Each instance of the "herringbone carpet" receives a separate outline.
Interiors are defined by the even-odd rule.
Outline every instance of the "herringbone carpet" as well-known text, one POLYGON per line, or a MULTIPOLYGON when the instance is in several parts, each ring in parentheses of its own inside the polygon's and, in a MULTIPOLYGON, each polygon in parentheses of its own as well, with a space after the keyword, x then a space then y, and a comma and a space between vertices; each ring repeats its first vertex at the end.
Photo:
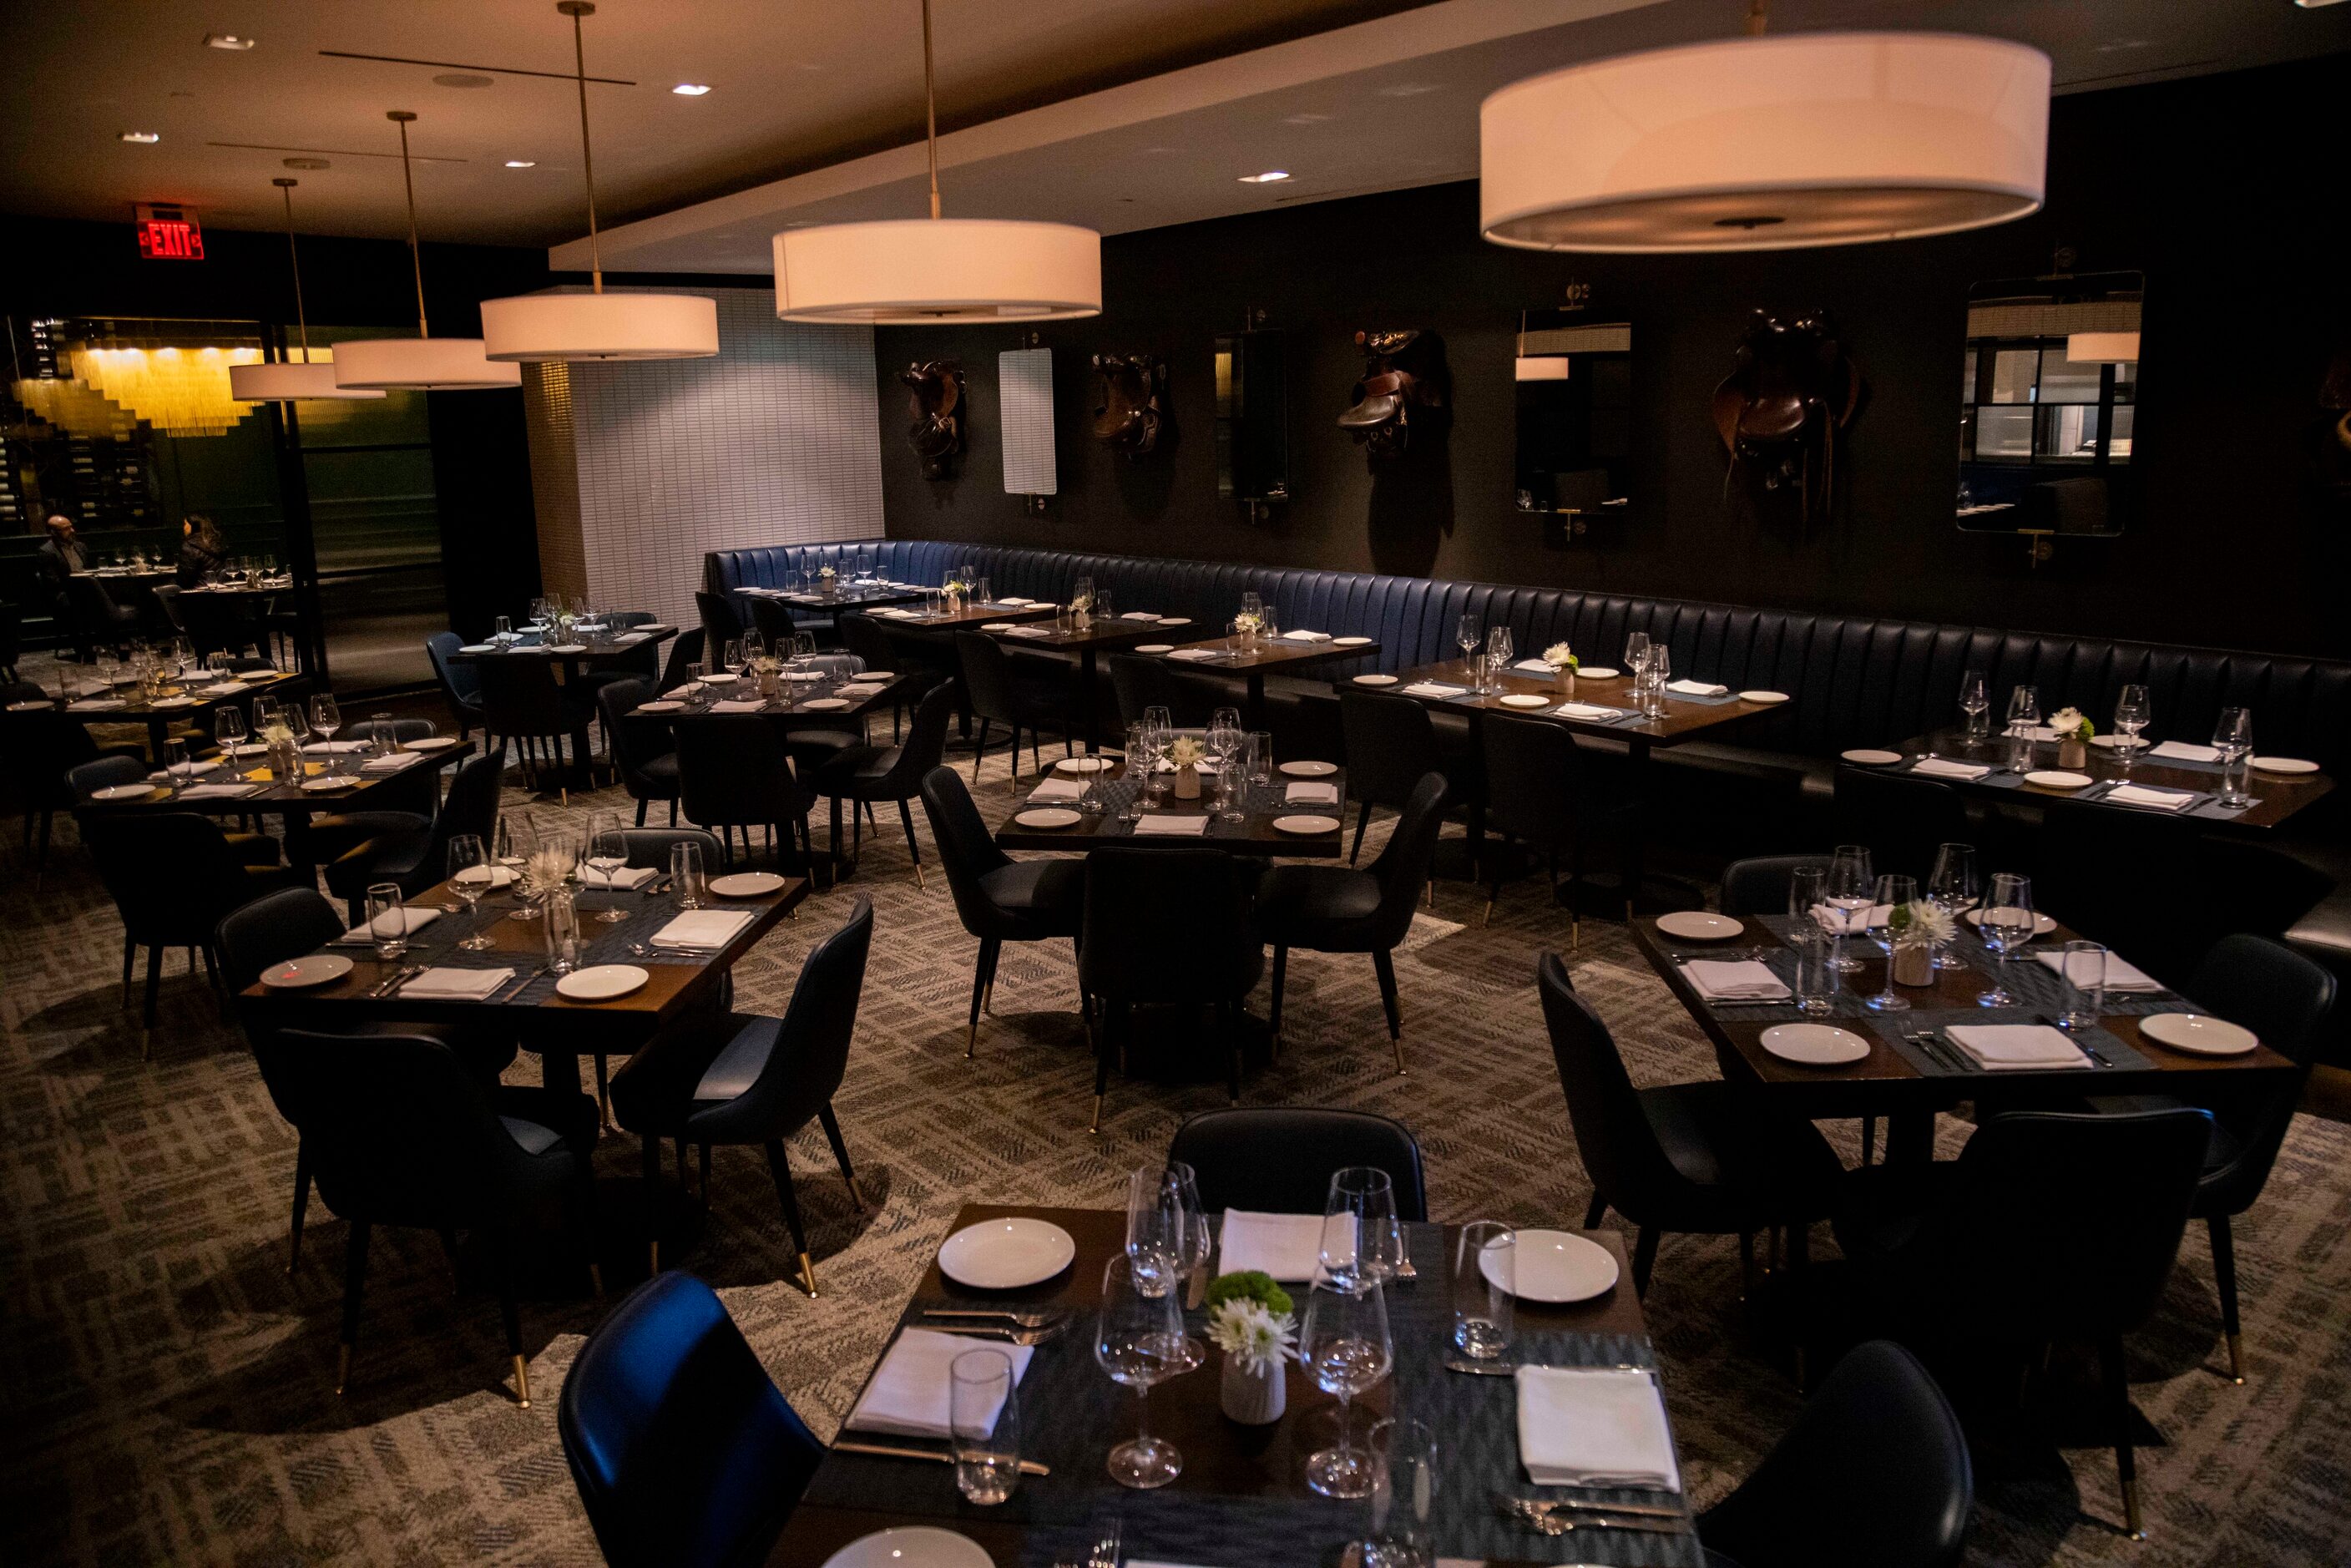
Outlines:
MULTIPOLYGON (((299 1274, 283 1268, 294 1142, 204 987, 174 967, 151 1063, 113 985, 120 928, 68 828, 37 894, 12 848, 0 904, 0 1179, 5 1179, 5 1322, 0 1322, 0 1557, 11 1563, 595 1563, 555 1435, 554 1394, 599 1305, 555 1268, 523 1308, 536 1404, 521 1412, 507 1395, 495 1304, 463 1251, 456 1283, 436 1241, 414 1233, 380 1236, 351 1395, 332 1396, 342 1227, 316 1206, 299 1274)), ((938 877, 919 893, 893 830, 869 846, 854 886, 875 897, 878 934, 841 1115, 874 1210, 859 1218, 814 1132, 794 1148, 825 1294, 813 1302, 783 1283, 789 1249, 757 1153, 719 1152, 713 1217, 683 1261, 716 1282, 778 1385, 820 1431, 832 1428, 957 1205, 969 1198, 1107 1205, 1187 1111, 1223 1103, 1221 1087, 1165 1070, 1115 1082, 1102 1136, 1085 1134, 1089 1080, 1066 946, 1008 951, 977 1061, 964 1059, 961 1022, 972 952, 938 877)), ((1979 1434, 1978 1563, 2338 1563, 2351 1554, 2346 1478, 2351 1134, 2304 1118, 2262 1202, 2239 1228, 2252 1377, 2241 1389, 2222 1379, 2209 1255, 2192 1234, 2158 1322, 2130 1344, 2135 1400, 2168 1444, 2144 1452, 2153 1540, 2120 1540, 2111 1458, 2063 1416, 2018 1420, 1979 1434)), ((1412 1075, 1393 1075, 1368 962, 1297 956, 1283 1059, 1251 1070, 1246 1101, 1355 1106, 1401 1118, 1425 1144, 1437 1216, 1574 1224, 1587 1198, 1531 985, 1535 954, 1566 940, 1565 920, 1523 887, 1480 929, 1478 896, 1456 883, 1417 921, 1400 967, 1412 1075)), ((1695 1495, 1708 1501, 1752 1466, 1791 1418, 1799 1398, 1743 1324, 1731 1242, 1669 1239, 1647 1304, 1695 1495)), ((1612 1022, 1640 1082, 1711 1075, 1711 1051, 1615 927, 1587 921, 1575 977, 1612 1022)), ((738 968, 740 1007, 780 1010, 804 950, 846 907, 841 892, 815 898, 738 968)), ((633 1139, 600 1151, 611 1213, 624 1214, 636 1170, 633 1139)), ((606 1265, 616 1291, 643 1271, 634 1245, 615 1238, 606 1265)), ((1010 797, 1000 758, 980 794, 992 819, 1010 797)), ((2081 1367, 2061 1355, 2053 1385, 2080 1384, 2081 1367)), ((1947 1154, 1966 1127, 1945 1122, 1947 1154)))

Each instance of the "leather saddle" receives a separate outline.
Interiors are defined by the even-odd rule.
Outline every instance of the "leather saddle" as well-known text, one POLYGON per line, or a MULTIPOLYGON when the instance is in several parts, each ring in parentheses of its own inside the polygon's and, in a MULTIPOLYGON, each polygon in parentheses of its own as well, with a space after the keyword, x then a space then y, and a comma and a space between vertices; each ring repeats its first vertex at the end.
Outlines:
POLYGON ((1100 399, 1093 412, 1092 434, 1097 441, 1136 460, 1155 449, 1166 416, 1163 396, 1167 367, 1152 354, 1131 355, 1095 355, 1091 361, 1100 379, 1100 399))
POLYGON ((960 415, 965 386, 963 371, 957 361, 935 361, 913 364, 898 377, 910 390, 909 444, 920 461, 924 477, 932 479, 952 478, 955 461, 966 448, 966 423, 960 415))
POLYGON ((1354 403, 1338 417, 1337 425, 1366 447, 1371 458, 1390 457, 1403 451, 1408 443, 1412 409, 1441 407, 1446 402, 1437 340, 1416 329, 1377 332, 1359 331, 1354 339, 1366 353, 1364 373, 1351 390, 1354 403))
POLYGON ((1743 465, 1759 476, 1767 493, 1795 487, 1803 517, 1810 520, 1816 498, 1823 517, 1832 503, 1837 435, 1857 413, 1865 386, 1861 368, 1845 350, 1827 311, 1816 309, 1786 321, 1757 309, 1740 340, 1733 371, 1714 390, 1711 413, 1734 474, 1743 465))

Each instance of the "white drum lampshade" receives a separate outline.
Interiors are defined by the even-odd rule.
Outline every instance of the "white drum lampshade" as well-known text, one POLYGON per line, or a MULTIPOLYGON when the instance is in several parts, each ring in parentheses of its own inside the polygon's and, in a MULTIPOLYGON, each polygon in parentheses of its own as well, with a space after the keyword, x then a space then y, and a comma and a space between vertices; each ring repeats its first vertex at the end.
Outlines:
POLYGON ((492 361, 486 357, 484 342, 480 339, 389 338, 343 340, 333 345, 335 358, 331 366, 338 386, 378 391, 395 389, 432 391, 486 390, 521 385, 521 371, 518 363, 492 361))
POLYGON ((1499 89, 1481 105, 1481 228, 1489 241, 1527 249, 1640 253, 1761 250, 1859 243, 1953 232, 2022 218, 2043 204, 2052 64, 2038 49, 2004 40, 1935 33, 1832 33, 1747 37, 1642 53, 1564 68, 1499 89))
POLYGON ((480 305, 486 355, 491 361, 642 360, 710 357, 720 352, 716 301, 702 296, 627 291, 606 293, 563 290, 486 300, 480 305))
POLYGON ((306 362, 280 362, 232 365, 229 373, 232 398, 246 402, 352 401, 381 399, 387 395, 383 391, 340 386, 336 381, 334 364, 324 360, 306 362))
POLYGON ((919 218, 867 222, 784 230, 773 237, 778 317, 802 322, 889 325, 1055 320, 1096 316, 1102 309, 1100 235, 1092 230, 1060 224, 993 220, 919 218))

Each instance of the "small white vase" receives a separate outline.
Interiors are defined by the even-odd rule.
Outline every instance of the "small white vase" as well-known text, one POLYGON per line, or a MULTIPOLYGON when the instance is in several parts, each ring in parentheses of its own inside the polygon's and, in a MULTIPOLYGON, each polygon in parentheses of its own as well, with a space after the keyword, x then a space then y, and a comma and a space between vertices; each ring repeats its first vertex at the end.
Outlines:
POLYGON ((1220 1405, 1224 1415, 1239 1425, 1268 1426, 1281 1419, 1286 1408, 1286 1384, 1283 1366, 1279 1363, 1271 1364, 1264 1373, 1250 1373, 1239 1357, 1228 1354, 1224 1357, 1220 1388, 1220 1405))
POLYGON ((1184 766, 1176 769, 1174 783, 1174 795, 1177 800, 1198 800, 1201 795, 1201 779, 1196 768, 1192 766, 1184 766))

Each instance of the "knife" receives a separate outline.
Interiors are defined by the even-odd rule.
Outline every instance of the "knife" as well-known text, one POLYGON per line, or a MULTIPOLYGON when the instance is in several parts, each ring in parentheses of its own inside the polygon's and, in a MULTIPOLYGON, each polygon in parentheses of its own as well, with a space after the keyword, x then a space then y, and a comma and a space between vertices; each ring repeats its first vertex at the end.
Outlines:
MULTIPOLYGON (((835 1439, 831 1451, 869 1456, 905 1458, 951 1464, 955 1462, 952 1454, 918 1448, 835 1439)), ((1050 1468, 1040 1461, 1022 1459, 1018 1466, 1022 1475, 1042 1478, 1050 1475, 1050 1468)))

